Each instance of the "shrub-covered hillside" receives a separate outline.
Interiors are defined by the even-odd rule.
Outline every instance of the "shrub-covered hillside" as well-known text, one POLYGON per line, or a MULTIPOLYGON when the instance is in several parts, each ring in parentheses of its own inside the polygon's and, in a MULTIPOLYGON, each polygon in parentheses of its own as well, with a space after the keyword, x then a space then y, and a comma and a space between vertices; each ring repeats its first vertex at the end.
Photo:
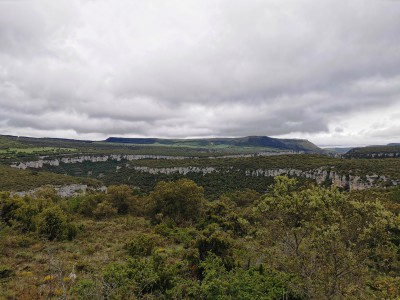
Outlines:
POLYGON ((20 170, 6 166, 0 166, 0 191, 26 191, 46 185, 57 185, 80 184, 86 184, 92 186, 97 186, 101 185, 101 182, 95 179, 85 178, 81 178, 47 172, 39 172, 35 170, 20 170))
POLYGON ((305 185, 286 177, 276 177, 272 188, 263 196, 250 188, 227 193, 217 198, 206 198, 203 187, 187 179, 158 183, 150 193, 142 194, 126 185, 110 186, 107 193, 93 193, 66 199, 59 198, 55 192, 48 188, 38 192, 35 197, 11 197, 9 193, 1 193, 0 201, 0 299, 395 299, 400 293, 399 243, 400 239, 399 216, 399 189, 351 193, 341 192, 336 189, 305 185))

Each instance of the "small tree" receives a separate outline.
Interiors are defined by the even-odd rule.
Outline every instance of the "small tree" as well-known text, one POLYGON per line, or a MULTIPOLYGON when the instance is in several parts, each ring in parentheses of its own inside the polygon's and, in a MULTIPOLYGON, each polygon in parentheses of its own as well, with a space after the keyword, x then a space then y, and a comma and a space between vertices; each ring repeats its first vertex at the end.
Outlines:
POLYGON ((59 206, 53 206, 46 209, 37 215, 36 219, 37 229, 39 234, 44 237, 50 240, 54 240, 56 239, 61 240, 67 237, 68 233, 68 223, 67 216, 62 210, 59 206))
POLYGON ((93 215, 98 219, 107 218, 112 217, 116 215, 118 211, 116 207, 113 207, 111 203, 109 201, 106 201, 99 203, 95 209, 94 208, 93 215))
POLYGON ((174 182, 159 182, 155 188, 154 192, 150 196, 154 204, 154 213, 156 214, 160 213, 164 216, 170 217, 178 224, 197 220, 201 216, 204 197, 204 189, 191 180, 185 179, 181 179, 174 182))
POLYGON ((117 207, 118 214, 124 214, 128 213, 130 204, 130 199, 133 193, 131 188, 127 185, 120 185, 118 186, 114 185, 109 187, 108 188, 108 200, 116 209, 117 207))
POLYGON ((396 252, 394 246, 391 242, 391 228, 398 228, 395 217, 376 200, 351 201, 346 193, 341 192, 334 188, 313 187, 301 190, 295 190, 296 180, 285 177, 276 177, 272 194, 265 197, 258 205, 258 209, 261 214, 265 229, 264 242, 274 260, 271 264, 280 270, 297 275, 301 282, 297 287, 300 291, 312 299, 368 298, 366 284, 374 276, 370 271, 371 266, 395 259, 396 252))

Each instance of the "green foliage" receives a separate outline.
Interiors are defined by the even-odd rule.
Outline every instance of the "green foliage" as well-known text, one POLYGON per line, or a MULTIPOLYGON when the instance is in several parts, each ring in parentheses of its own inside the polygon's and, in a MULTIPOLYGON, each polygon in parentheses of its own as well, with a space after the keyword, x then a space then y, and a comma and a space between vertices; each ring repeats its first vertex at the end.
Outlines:
POLYGON ((127 214, 129 210, 130 204, 130 199, 133 193, 133 192, 129 186, 125 185, 121 185, 117 186, 113 185, 114 186, 109 186, 107 191, 108 195, 108 200, 112 206, 113 206, 118 209, 117 210, 118 214, 127 214))
POLYGON ((93 215, 96 219, 100 219, 109 218, 117 215, 118 211, 118 208, 114 207, 109 201, 104 201, 98 204, 97 204, 96 208, 92 211, 93 215))
POLYGON ((163 217, 168 217, 174 220, 178 224, 186 222, 196 221, 201 216, 204 197, 204 192, 203 188, 197 185, 193 181, 186 179, 181 179, 174 182, 162 182, 158 183, 154 191, 150 196, 154 203, 154 212, 157 214, 162 214, 163 217))
POLYGON ((222 228, 226 231, 230 232, 237 235, 246 235, 249 225, 248 221, 242 218, 235 212, 236 204, 227 197, 222 197, 220 200, 214 201, 208 204, 206 221, 210 223, 216 223, 222 228))
POLYGON ((91 186, 96 186, 101 185, 99 181, 93 179, 83 178, 79 178, 52 173, 46 172, 40 172, 28 170, 21 170, 13 168, 6 166, 0 165, 0 191, 25 191, 47 185, 60 185, 77 184, 81 183, 83 184, 87 184, 91 186))
POLYGON ((68 199, 67 202, 68 211, 72 213, 77 213, 79 212, 82 205, 82 203, 86 201, 87 197, 86 195, 77 195, 68 199))
POLYGON ((35 200, 26 196, 23 200, 23 204, 19 207, 13 212, 14 225, 24 232, 35 231, 35 218, 39 213, 42 209, 42 203, 47 201, 40 199, 35 200))
MULTIPOLYGON (((0 278, 0 299, 38 299, 42 298, 85 299, 317 299, 395 299, 400 293, 399 277, 400 269, 399 259, 400 233, 398 210, 398 188, 347 192, 305 184, 286 177, 277 177, 273 186, 262 197, 255 191, 241 188, 236 192, 219 191, 220 197, 204 199, 203 189, 188 179, 162 183, 151 193, 137 192, 126 186, 113 186, 110 193, 90 193, 69 199, 59 199, 50 189, 41 191, 38 197, 11 197, 9 193, 0 193, 0 278), (76 278, 69 276, 71 269, 76 278), (78 227, 81 233, 76 236, 78 227)), ((259 178, 266 187, 269 178, 259 178)), ((246 178, 240 184, 246 185, 246 178)))
POLYGON ((100 193, 92 195, 88 195, 79 203, 78 212, 86 216, 90 217, 94 215, 94 212, 98 204, 102 202, 106 199, 104 194, 100 193))
POLYGON ((142 233, 144 234, 139 234, 137 235, 131 239, 125 244, 125 248, 131 256, 147 256, 151 254, 156 245, 159 238, 155 235, 146 234, 142 233))
MULTIPOLYGON (((0 149, 18 148, 20 148, 24 147, 23 145, 23 144, 14 139, 11 138, 6 136, 0 136, 0 149)), ((25 147, 29 147, 30 146, 25 146, 25 147)))
POLYGON ((394 145, 383 146, 370 146, 358 148, 354 148, 349 151, 345 154, 345 157, 350 158, 390 158, 397 157, 397 159, 400 155, 400 147, 399 143, 394 145))
POLYGON ((342 296, 349 297, 367 297, 366 292, 361 287, 367 280, 369 275, 368 268, 372 265, 395 260, 396 253, 395 248, 391 241, 390 229, 399 225, 393 215, 389 212, 377 201, 349 201, 348 196, 333 188, 328 189, 316 187, 295 191, 296 181, 283 177, 276 177, 273 193, 259 203, 258 208, 264 220, 265 231, 263 235, 269 253, 275 257, 274 266, 284 271, 294 273, 301 279, 297 289, 311 298, 328 299, 342 296))
POLYGON ((283 297, 294 299, 289 293, 285 286, 283 278, 277 274, 265 272, 262 268, 254 268, 246 269, 237 268, 227 271, 224 266, 223 261, 218 257, 214 255, 210 255, 200 264, 204 270, 203 274, 204 278, 201 285, 201 291, 206 299, 280 299, 283 297))
POLYGON ((72 239, 77 232, 71 226, 68 221, 68 218, 64 211, 58 206, 53 206, 48 208, 47 208, 37 215, 36 218, 37 230, 39 235, 44 237, 49 240, 62 240, 66 238, 72 239))
POLYGON ((9 193, 0 193, 0 215, 1 221, 8 225, 12 225, 12 221, 16 210, 24 205, 24 201, 19 197, 16 197, 12 198, 9 193))
POLYGON ((81 279, 73 286, 71 290, 71 294, 75 296, 77 300, 93 300, 100 299, 101 297, 101 286, 96 282, 92 280, 88 279, 81 279))
POLYGON ((178 276, 173 279, 173 287, 170 289, 166 291, 166 294, 169 299, 197 299, 199 300, 204 299, 203 294, 200 283, 196 280, 194 280, 190 278, 178 276))
POLYGON ((171 287, 171 283, 173 278, 173 268, 167 266, 164 261, 160 261, 153 257, 148 258, 131 258, 125 263, 117 263, 109 265, 104 272, 103 277, 106 285, 112 287, 113 291, 112 297, 115 299, 125 299, 134 295, 140 298, 151 294, 154 296, 163 294, 167 289, 171 287))
POLYGON ((36 190, 35 193, 35 198, 49 199, 50 200, 54 202, 54 203, 59 202, 59 201, 61 198, 57 193, 57 191, 51 186, 43 186, 36 190))
POLYGON ((232 253, 233 240, 230 235, 220 228, 217 224, 214 223, 207 226, 206 229, 202 231, 198 238, 196 239, 195 244, 199 254, 199 258, 201 261, 205 260, 207 256, 211 253, 219 257, 223 260, 224 265, 229 269, 234 266, 234 261, 232 253))
POLYGON ((7 194, 0 199, 0 215, 3 222, 10 226, 13 226, 24 232, 36 231, 36 218, 38 214, 48 207, 52 207, 53 203, 50 199, 45 199, 41 198, 35 199, 31 197, 27 196, 23 198, 17 196, 11 197, 7 194))
POLYGON ((256 200, 257 201, 260 197, 261 195, 257 191, 247 188, 246 189, 238 191, 228 194, 228 196, 237 206, 241 207, 245 207, 252 206, 256 200))

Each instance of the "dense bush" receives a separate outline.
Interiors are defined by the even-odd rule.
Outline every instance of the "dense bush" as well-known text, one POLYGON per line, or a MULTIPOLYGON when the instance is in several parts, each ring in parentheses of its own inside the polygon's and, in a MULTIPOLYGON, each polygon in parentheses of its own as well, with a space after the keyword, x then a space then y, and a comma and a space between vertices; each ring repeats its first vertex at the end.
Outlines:
POLYGON ((151 254, 159 239, 157 235, 146 234, 142 233, 137 235, 131 239, 125 244, 125 248, 131 256, 147 256, 151 254))
POLYGON ((73 225, 69 224, 67 215, 65 213, 59 206, 54 206, 45 209, 40 213, 36 216, 36 222, 37 230, 40 236, 47 238, 49 240, 62 240, 66 238, 72 239, 76 233, 76 230, 74 230, 73 225))
POLYGON ((42 193, 39 198, 25 197, 10 197, 9 193, 0 193, 0 252, 0 299, 38 299, 42 298, 85 299, 323 299, 395 299, 400 292, 399 278, 400 270, 399 258, 400 232, 398 213, 398 189, 370 190, 348 193, 334 189, 302 184, 286 177, 276 177, 274 186, 262 196, 251 190, 227 193, 215 198, 204 199, 203 189, 188 179, 160 183, 151 194, 139 194, 125 186, 113 188, 112 193, 93 193, 67 199, 56 199, 52 193, 42 193), (78 227, 82 232, 73 242, 65 241, 76 236, 78 227))
POLYGON ((263 218, 264 228, 263 233, 260 237, 264 238, 267 251, 274 256, 273 266, 288 273, 294 273, 301 279, 297 289, 312 299, 365 298, 370 297, 364 285, 370 280, 372 275, 369 270, 373 265, 376 270, 387 267, 389 263, 393 269, 396 258, 396 246, 392 243, 393 229, 399 229, 399 221, 392 213, 388 211, 375 198, 372 202, 364 198, 360 201, 348 199, 348 194, 340 192, 334 188, 327 188, 313 187, 308 189, 296 190, 296 181, 285 177, 276 177, 273 192, 267 196, 259 203, 258 208, 263 218))
POLYGON ((197 220, 201 217, 202 213, 204 198, 204 189, 192 181, 187 179, 181 179, 174 182, 162 182, 158 183, 154 191, 150 196, 154 204, 154 214, 161 214, 162 216, 171 218, 178 224, 189 222, 193 222, 197 220))
POLYGON ((116 216, 118 212, 118 208, 114 207, 109 201, 106 201, 99 203, 92 212, 92 213, 96 219, 110 218, 111 217, 116 216))

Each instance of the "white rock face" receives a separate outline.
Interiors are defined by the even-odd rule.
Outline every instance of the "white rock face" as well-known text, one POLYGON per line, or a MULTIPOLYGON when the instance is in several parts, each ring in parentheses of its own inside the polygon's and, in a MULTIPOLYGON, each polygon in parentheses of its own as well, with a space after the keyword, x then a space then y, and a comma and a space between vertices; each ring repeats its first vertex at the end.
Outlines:
MULTIPOLYGON (((58 196, 62 197, 63 198, 74 196, 80 194, 85 194, 87 191, 92 190, 104 192, 108 191, 106 190, 108 189, 104 186, 98 188, 88 187, 87 185, 81 184, 70 184, 72 185, 56 186, 52 186, 57 192, 58 196)), ((32 196, 41 188, 37 188, 27 191, 17 192, 13 192, 12 195, 17 195, 22 197, 26 195, 32 196)))
POLYGON ((185 175, 192 172, 193 173, 202 173, 203 175, 208 174, 214 172, 218 172, 215 168, 211 167, 199 168, 201 167, 183 167, 161 168, 154 168, 135 166, 136 167, 132 167, 132 169, 138 171, 146 173, 155 174, 172 174, 174 173, 181 174, 185 175))
POLYGON ((33 168, 41 168, 45 165, 58 166, 62 163, 67 164, 73 164, 87 162, 94 162, 92 163, 101 162, 105 162, 109 160, 118 161, 125 160, 129 161, 145 159, 172 159, 176 160, 191 159, 197 159, 192 157, 174 156, 167 156, 145 155, 118 155, 110 154, 112 155, 95 156, 91 156, 87 155, 72 157, 65 157, 58 159, 54 159, 50 160, 42 159, 35 161, 21 162, 12 164, 11 167, 22 169, 33 168))
MULTIPOLYGON (((288 168, 264 169, 246 169, 244 175, 247 176, 257 176, 274 177, 280 175, 285 175, 305 178, 315 180, 319 185, 327 181, 331 181, 333 185, 351 190, 360 190, 373 187, 383 186, 387 183, 394 185, 400 185, 400 179, 396 179, 388 178, 382 175, 372 174, 366 176, 362 178, 356 175, 339 174, 331 167, 324 166, 319 168, 311 170, 303 170, 288 168)), ((198 157, 172 156, 148 155, 128 155, 113 154, 109 155, 95 156, 86 155, 63 157, 59 159, 47 159, 44 157, 36 161, 22 162, 12 164, 11 167, 22 169, 33 168, 41 168, 45 165, 54 166, 58 166, 62 163, 67 164, 73 164, 87 162, 105 162, 110 160, 119 162, 122 161, 132 161, 144 159, 163 159, 170 160, 199 159, 198 157)), ((199 173, 204 175, 214 172, 222 173, 231 171, 233 167, 224 168, 204 167, 195 167, 191 166, 187 167, 155 168, 139 166, 135 166, 131 167, 128 162, 124 165, 136 171, 153 174, 173 174, 173 173, 185 175, 189 173, 199 173)), ((234 155, 215 157, 208 157, 212 159, 248 157, 276 155, 293 154, 300 154, 293 152, 289 152, 266 152, 255 154, 234 155)), ((116 166, 116 171, 120 170, 121 166, 116 166)), ((377 156, 381 156, 385 153, 378 153, 377 156)), ((99 178, 105 175, 100 173, 99 178)))
MULTIPOLYGON (((359 176, 339 174, 330 167, 321 167, 316 169, 303 171, 304 170, 286 168, 278 169, 257 169, 253 170, 249 169, 245 170, 244 175, 247 176, 256 176, 273 177, 283 175, 305 178, 315 180, 319 185, 327 181, 331 181, 334 186, 343 188, 347 188, 350 190, 362 190, 368 188, 379 186, 389 178, 375 174, 371 175, 367 175, 364 180, 359 176)), ((229 172, 234 168, 232 167, 225 169, 219 169, 212 167, 198 168, 200 167, 182 167, 160 168, 140 167, 136 166, 131 169, 142 172, 153 174, 172 174, 176 173, 185 175, 192 172, 195 173, 208 174, 214 172, 220 173, 229 172)), ((400 180, 391 180, 391 185, 396 185, 400 184, 400 180)))
MULTIPOLYGON (((42 159, 35 161, 21 162, 12 164, 11 167, 22 169, 33 168, 41 168, 45 165, 58 166, 62 163, 69 164, 73 164, 87 162, 105 162, 109 160, 115 161, 120 162, 118 161, 125 160, 130 161, 147 159, 166 160, 174 160, 195 159, 199 159, 199 157, 173 156, 151 155, 128 155, 113 154, 109 155, 97 156, 84 155, 72 157, 63 157, 59 159, 46 159, 43 157, 42 159)), ((262 156, 272 156, 290 154, 301 154, 301 152, 286 151, 284 152, 263 152, 255 154, 246 154, 232 155, 213 157, 206 157, 209 159, 240 158, 262 156)))

